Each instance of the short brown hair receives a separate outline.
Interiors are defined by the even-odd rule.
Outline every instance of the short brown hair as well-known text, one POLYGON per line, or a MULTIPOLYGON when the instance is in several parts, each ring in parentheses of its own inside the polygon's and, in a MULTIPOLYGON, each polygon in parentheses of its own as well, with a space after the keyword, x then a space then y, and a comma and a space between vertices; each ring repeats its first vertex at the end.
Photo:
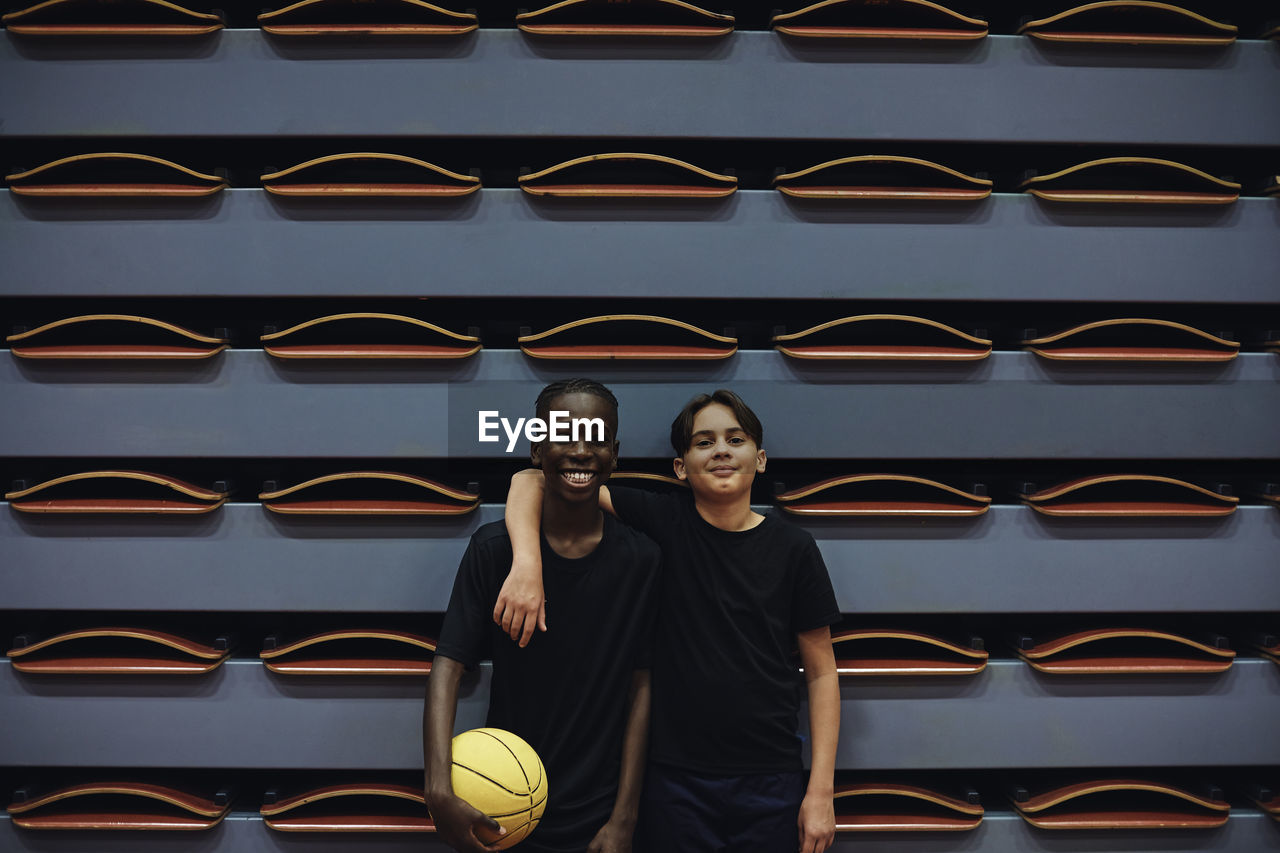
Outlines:
POLYGON ((709 405, 718 403, 732 410, 740 426, 755 443, 758 449, 763 445, 763 427, 758 417, 736 393, 726 389, 719 389, 710 394, 700 394, 689 401, 672 422, 670 434, 671 444, 677 456, 682 458, 691 445, 694 421, 697 413, 709 405))

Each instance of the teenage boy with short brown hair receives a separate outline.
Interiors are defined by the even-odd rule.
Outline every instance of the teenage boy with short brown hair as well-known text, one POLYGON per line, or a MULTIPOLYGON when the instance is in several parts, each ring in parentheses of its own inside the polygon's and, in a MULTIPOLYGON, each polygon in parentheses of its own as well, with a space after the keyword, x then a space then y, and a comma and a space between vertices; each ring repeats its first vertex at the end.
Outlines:
MULTIPOLYGON (((662 495, 626 488, 600 490, 601 506, 655 539, 663 551, 664 571, 652 667, 651 749, 641 812, 640 847, 657 853, 824 851, 834 839, 833 779, 840 713, 838 683, 828 627, 841 618, 824 564, 812 536, 798 527, 750 509, 751 485, 766 464, 760 421, 735 393, 722 390, 692 399, 671 425, 675 474, 690 486, 691 495, 662 495), (805 673, 811 734, 811 771, 805 783, 797 725, 797 675, 790 651, 797 643, 805 673)), ((536 622, 545 630, 536 539, 537 511, 544 482, 540 471, 524 471, 514 476, 506 511, 515 560, 493 617, 512 638, 527 642, 536 622)))

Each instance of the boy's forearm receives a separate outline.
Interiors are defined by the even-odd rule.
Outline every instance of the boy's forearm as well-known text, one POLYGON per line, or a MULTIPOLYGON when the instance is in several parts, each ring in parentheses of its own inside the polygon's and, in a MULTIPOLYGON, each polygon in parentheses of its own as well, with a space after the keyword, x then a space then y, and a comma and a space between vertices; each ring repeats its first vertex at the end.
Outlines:
POLYGON ((451 774, 452 759, 451 746, 459 688, 463 667, 461 663, 451 658, 441 656, 434 659, 428 683, 427 696, 424 708, 422 737, 424 751, 425 791, 429 799, 433 793, 452 793, 451 774))
POLYGON ((811 767, 807 793, 813 795, 832 796, 834 792, 834 776, 840 721, 840 705, 838 675, 834 672, 820 674, 808 680, 808 702, 811 742, 811 767))
POLYGON ((510 484, 505 511, 505 521, 513 552, 513 571, 520 571, 536 566, 540 569, 540 528, 543 492, 545 488, 542 471, 534 469, 527 469, 514 475, 510 484))
POLYGON ((650 707, 650 674, 648 669, 636 671, 632 677, 630 704, 623 742, 618 792, 610 820, 630 830, 634 829, 636 823, 647 753, 650 707))

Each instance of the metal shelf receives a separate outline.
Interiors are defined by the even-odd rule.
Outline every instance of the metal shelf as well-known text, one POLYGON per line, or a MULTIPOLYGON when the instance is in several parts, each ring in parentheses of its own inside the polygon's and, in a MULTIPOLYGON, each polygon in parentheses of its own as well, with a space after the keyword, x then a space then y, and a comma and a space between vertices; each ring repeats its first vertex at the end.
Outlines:
MULTIPOLYGON (((872 845, 885 853, 930 853, 958 849, 976 853, 1147 853, 1156 845, 1162 853, 1253 853, 1280 848, 1280 825, 1257 811, 1234 809, 1225 827, 1210 831, 1170 832, 1082 832, 1073 834, 1037 830, 1013 814, 986 803, 987 813, 978 829, 963 833, 838 833, 831 850, 835 853, 860 853, 872 845)), ((8 816, 0 812, 0 851, 19 853, 80 853, 89 839, 96 853, 309 853, 321 845, 327 853, 447 853, 450 849, 430 835, 365 834, 343 837, 273 832, 256 813, 234 812, 211 831, 198 833, 35 833, 14 828, 8 816)))
POLYGON ((523 439, 506 455, 507 441, 478 442, 478 412, 495 410, 509 418, 525 417, 538 390, 550 380, 588 373, 611 386, 620 398, 624 457, 669 459, 669 419, 688 398, 716 387, 734 387, 769 426, 765 445, 774 459, 1136 459, 1277 458, 1274 425, 1280 421, 1280 357, 1248 353, 1223 366, 1061 367, 1021 352, 998 352, 986 361, 957 366, 852 366, 793 361, 773 351, 744 351, 723 362, 679 366, 535 361, 514 350, 489 350, 463 362, 414 366, 324 365, 281 362, 255 350, 231 351, 202 363, 171 365, 33 362, 0 350, 0 438, 6 456, 105 457, 196 457, 528 459, 528 445, 523 439), (87 412, 92 412, 94 430, 83 429, 87 412))
POLYGON ((702 44, 658 47, 547 44, 512 30, 489 30, 438 46, 324 46, 271 38, 256 30, 235 30, 180 45, 106 47, 70 41, 57 44, 0 35, 0 99, 7 103, 3 136, 201 137, 211 139, 241 136, 549 137, 902 140, 948 142, 1002 141, 1142 145, 1274 145, 1280 136, 1280 117, 1264 106, 1276 99, 1275 45, 1245 40, 1220 50, 1080 49, 1048 46, 1026 37, 996 35, 978 42, 939 45, 814 47, 766 32, 741 32, 702 44))
POLYGON ((555 297, 746 298, 1042 301, 1276 304, 1275 270, 1280 267, 1280 202, 1254 197, 1212 209, 1111 210, 1044 203, 1026 194, 1001 194, 971 205, 839 207, 796 202, 777 192, 752 189, 718 202, 689 204, 539 200, 517 189, 487 189, 454 203, 415 204, 312 200, 281 201, 259 189, 233 189, 202 200, 162 204, 152 200, 34 200, 0 192, 0 250, 6 273, 0 296, 392 296, 555 297))
MULTIPOLYGON (((386 613, 442 612, 446 608, 456 569, 471 534, 480 524, 502 518, 501 505, 486 505, 468 517, 428 522, 285 518, 254 504, 229 504, 211 515, 188 519, 58 518, 21 514, 0 506, 0 584, 3 610, 77 610, 386 613)), ((1268 507, 1242 507, 1230 518, 1210 522, 1072 521, 1046 519, 1025 507, 997 506, 979 520, 934 522, 801 522, 817 539, 843 612, 860 614, 1071 613, 1216 613, 1280 611, 1280 585, 1275 584, 1274 543, 1280 535, 1280 513, 1268 507)))
MULTIPOLYGON (((1280 743, 1272 736, 1272 698, 1280 685, 1280 667, 1263 658, 1238 659, 1228 672, 1211 677, 1074 679, 1042 676, 1020 661, 996 660, 975 677, 846 681, 842 686, 843 721, 837 766, 844 769, 885 770, 1271 765, 1280 762, 1280 743)), ((354 683, 350 680, 290 679, 273 675, 257 660, 232 660, 208 676, 146 679, 64 679, 27 677, 0 661, 0 696, 6 709, 6 725, 0 735, 0 759, 4 766, 76 767, 80 766, 317 769, 420 769, 423 681, 354 683)), ((470 682, 459 708, 458 731, 483 725, 490 665, 483 664, 478 681, 470 682)))

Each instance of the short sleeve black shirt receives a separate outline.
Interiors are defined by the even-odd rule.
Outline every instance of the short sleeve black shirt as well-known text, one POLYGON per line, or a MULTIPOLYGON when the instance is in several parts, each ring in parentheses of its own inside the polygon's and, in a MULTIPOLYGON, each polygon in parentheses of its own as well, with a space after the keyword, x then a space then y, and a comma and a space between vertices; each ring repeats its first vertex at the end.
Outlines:
POLYGON ((547 599, 548 632, 535 632, 528 646, 521 650, 492 620, 493 607, 512 562, 511 544, 502 521, 484 525, 473 536, 459 568, 436 652, 471 667, 483 659, 493 660, 487 725, 518 733, 540 754, 547 771, 549 800, 535 838, 549 846, 562 849, 583 849, 609 817, 616 797, 631 678, 635 669, 648 667, 660 561, 659 549, 649 539, 606 515, 602 540, 592 554, 575 560, 561 557, 542 541, 544 591, 547 599))
POLYGON ((666 495, 621 487, 610 491, 619 518, 655 539, 663 554, 662 594, 653 649, 650 754, 653 761, 697 772, 724 775, 791 771, 803 768, 797 720, 802 682, 794 653, 796 634, 838 622, 840 614, 824 562, 810 533, 772 514, 751 530, 736 532, 715 528, 697 513, 690 495, 666 495))

